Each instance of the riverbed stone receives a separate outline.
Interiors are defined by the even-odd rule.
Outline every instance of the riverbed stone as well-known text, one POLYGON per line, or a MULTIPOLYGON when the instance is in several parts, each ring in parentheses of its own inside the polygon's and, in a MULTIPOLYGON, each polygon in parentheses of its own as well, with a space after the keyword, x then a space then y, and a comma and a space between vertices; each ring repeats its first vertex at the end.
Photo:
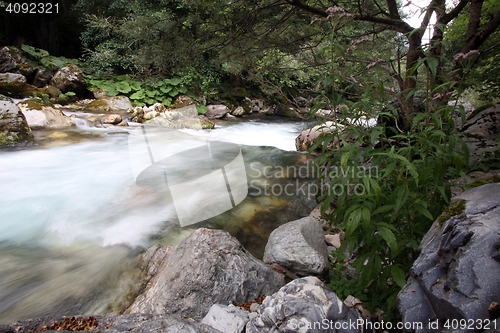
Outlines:
MULTIPOLYGON (((453 215, 445 220, 437 220, 423 239, 421 245, 421 253, 413 265, 406 285, 398 295, 398 307, 404 321, 409 322, 426 322, 437 319, 442 324, 448 319, 482 320, 495 318, 495 314, 490 312, 494 304, 499 302, 500 288, 500 183, 492 183, 469 190, 454 198, 455 207, 453 215)), ((416 332, 432 332, 426 326, 416 332)))
MULTIPOLYGON (((297 137, 295 141, 296 149, 299 151, 308 151, 317 141, 317 140, 326 135, 328 135, 335 131, 343 131, 344 126, 335 122, 331 121, 326 122, 315 126, 309 129, 302 131, 297 137)), ((329 150, 339 147, 340 143, 337 135, 328 146, 326 149, 329 150)), ((321 144, 317 149, 322 149, 321 144)))
POLYGON ((270 235, 265 250, 263 261, 269 264, 276 263, 286 268, 296 274, 302 275, 321 274, 328 268, 328 256, 327 247, 325 241, 325 235, 318 220, 310 217, 304 217, 304 218, 284 224, 273 231, 270 235))
POLYGON ((224 231, 201 228, 196 230, 176 247, 169 256, 167 262, 151 281, 147 289, 136 299, 127 311, 133 313, 174 314, 197 319, 203 318, 213 304, 232 304, 232 302, 245 302, 254 299, 261 294, 268 295, 278 290, 284 283, 284 277, 262 262, 249 254, 237 240, 224 231))
POLYGON ((115 113, 126 112, 133 107, 128 97, 124 96, 114 96, 112 97, 106 97, 99 99, 95 100, 91 102, 85 106, 85 111, 92 112, 106 112, 115 113))
POLYGON ((60 68, 54 75, 51 79, 51 85, 54 85, 64 93, 70 92, 74 92, 79 96, 83 95, 86 90, 86 85, 83 72, 77 65, 73 64, 69 64, 60 68))
POLYGON ((85 325, 89 324, 87 328, 95 327, 93 330, 89 329, 86 331, 106 333, 124 333, 128 332, 141 333, 161 332, 164 333, 219 333, 221 332, 209 326, 190 320, 186 320, 175 316, 165 315, 135 314, 127 314, 123 315, 95 316, 59 317, 50 316, 22 321, 7 325, 0 325, 0 332, 46 332, 48 333, 60 331, 65 332, 71 332, 70 328, 78 328, 78 324, 82 325, 82 329, 78 329, 78 331, 84 331, 85 325), (68 330, 57 329, 65 327, 64 324, 68 325, 68 330), (53 326, 56 329, 48 329, 53 326), (72 321, 76 324, 71 325, 72 321))
POLYGON ((33 139, 33 134, 27 122, 25 117, 13 100, 3 95, 0 95, 0 146, 6 146, 18 144, 25 144, 31 142, 33 139))
POLYGON ((279 291, 265 299, 258 311, 258 317, 251 319, 246 327, 246 333, 289 332, 360 332, 359 328, 355 324, 359 318, 355 310, 347 307, 337 296, 334 292, 329 289, 316 277, 310 276, 294 280, 283 287, 279 291), (328 323, 328 327, 318 326, 324 323, 328 323))
POLYGON ((48 105, 43 105, 33 100, 26 100, 17 104, 19 108, 25 117, 28 124, 30 128, 55 128, 70 127, 75 125, 72 119, 68 117, 60 110, 48 105))
POLYGON ((249 320, 249 313, 245 311, 238 307, 233 306, 229 306, 218 304, 214 304, 210 309, 207 315, 203 319, 201 323, 214 328, 218 330, 223 333, 242 333, 244 330, 246 325, 249 320))
POLYGON ((224 117, 229 111, 228 107, 224 105, 208 105, 207 108, 208 110, 205 115, 210 119, 218 119, 224 117))
POLYGON ((101 122, 104 124, 107 124, 116 125, 122 122, 123 120, 122 116, 118 114, 108 114, 110 115, 106 115, 101 118, 101 122))

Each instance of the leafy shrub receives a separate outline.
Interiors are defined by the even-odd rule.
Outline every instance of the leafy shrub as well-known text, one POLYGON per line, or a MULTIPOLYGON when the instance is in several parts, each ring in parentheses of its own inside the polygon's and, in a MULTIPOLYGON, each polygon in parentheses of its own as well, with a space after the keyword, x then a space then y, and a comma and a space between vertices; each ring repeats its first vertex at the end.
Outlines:
MULTIPOLYGON (((418 254, 417 250, 418 244, 433 222, 448 204, 451 196, 450 180, 461 175, 468 162, 468 150, 460 135, 455 129, 455 114, 453 105, 435 110, 416 114, 409 132, 387 137, 385 126, 379 125, 369 128, 358 125, 345 126, 323 136, 311 147, 311 151, 323 147, 322 154, 315 160, 316 166, 324 170, 320 181, 327 186, 320 197, 323 212, 336 201, 336 209, 332 216, 332 222, 346 233, 342 248, 333 253, 337 263, 331 274, 330 287, 342 297, 352 294, 364 301, 368 308, 380 307, 390 316, 394 308, 397 294, 406 282, 406 275, 418 254), (347 277, 347 261, 356 270, 354 276, 347 277), (326 149, 333 142, 339 142, 337 149, 326 149), (342 171, 341 177, 338 172, 332 173, 333 169, 342 171)), ((346 110, 354 121, 375 115, 366 100, 353 103, 346 102, 346 110)), ((465 117, 464 109, 461 116, 465 117)))
POLYGON ((127 96, 133 101, 136 106, 152 105, 159 102, 167 106, 171 104, 174 98, 181 94, 189 93, 180 78, 174 78, 148 82, 144 82, 133 80, 124 74, 120 76, 117 76, 112 79, 95 79, 90 76, 88 82, 91 90, 103 90, 109 96, 115 96, 119 94, 127 96))

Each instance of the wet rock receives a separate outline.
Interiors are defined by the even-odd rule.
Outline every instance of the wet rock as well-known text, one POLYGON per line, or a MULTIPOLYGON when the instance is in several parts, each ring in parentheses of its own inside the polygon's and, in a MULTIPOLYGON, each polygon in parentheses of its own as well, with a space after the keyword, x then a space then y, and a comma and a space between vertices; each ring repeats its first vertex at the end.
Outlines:
POLYGON ((126 112, 133 107, 128 97, 124 96, 115 96, 113 97, 105 97, 91 102, 85 106, 85 111, 92 112, 110 112, 115 113, 126 112))
MULTIPOLYGON (((466 202, 463 211, 459 211, 460 204, 450 209, 448 215, 454 215, 443 221, 438 219, 433 225, 422 241, 420 255, 413 265, 408 282, 398 296, 398 307, 405 322, 426 322, 438 319, 442 325, 446 319, 455 319, 476 320, 493 318, 489 312, 490 305, 499 300, 500 290, 500 183, 492 183, 466 191, 454 199, 454 203, 466 202)), ((431 332, 426 326, 418 332, 431 332)))
POLYGON ((210 327, 191 320, 185 320, 174 316, 162 315, 128 314, 124 315, 69 317, 46 317, 17 322, 9 325, 0 325, 0 332, 36 332, 40 331, 47 332, 54 332, 58 331, 69 332, 75 330, 82 331, 87 327, 86 331, 106 333, 123 333, 127 332, 142 333, 160 332, 165 333, 219 333, 221 332, 210 327), (61 330, 68 325, 63 323, 76 321, 75 325, 67 326, 73 330, 61 330), (90 324, 78 329, 78 323, 90 324), (48 329, 51 327, 56 329, 48 329))
POLYGON ((61 67, 55 74, 52 78, 50 82, 64 93, 70 92, 74 92, 79 96, 83 95, 86 89, 86 85, 83 71, 77 66, 73 64, 69 64, 69 65, 61 67))
POLYGON ((263 261, 269 264, 276 263, 293 272, 300 275, 321 274, 328 268, 328 256, 324 233, 319 222, 311 217, 306 217, 301 219, 287 223, 279 227, 270 234, 265 250, 263 261))
POLYGON ((14 95, 15 96, 20 94, 23 90, 26 84, 26 77, 21 74, 9 73, 0 73, 0 94, 14 95))
POLYGON ((19 108, 25 117, 28 124, 30 128, 57 128, 74 126, 75 125, 72 119, 68 117, 61 111, 51 106, 43 105, 33 100, 27 100, 22 102, 18 103, 19 108))
POLYGON ((229 111, 228 107, 224 105, 209 105, 207 106, 208 110, 205 115, 210 119, 216 119, 224 117, 229 111))
POLYGON ((33 139, 33 135, 23 114, 12 100, 6 96, 0 95, 0 146, 4 146, 27 143, 31 142, 33 139))
POLYGON ((202 323, 215 329, 223 333, 240 333, 244 331, 246 325, 249 320, 248 312, 240 309, 239 307, 231 306, 227 306, 218 304, 214 304, 210 309, 207 315, 203 318, 202 323))
POLYGON ((175 314, 196 319, 203 318, 213 304, 229 304, 233 302, 244 302, 254 299, 261 294, 268 295, 279 289, 284 283, 284 277, 273 270, 267 265, 250 255, 237 240, 224 231, 201 228, 195 231, 178 245, 174 249, 161 269, 151 281, 146 291, 135 300, 128 311, 134 313, 175 314))
POLYGON ((335 293, 327 288, 320 280, 315 277, 304 277, 306 278, 297 279, 287 284, 274 294, 266 298, 258 311, 259 316, 250 320, 246 327, 246 333, 287 332, 359 332, 359 329, 352 328, 352 324, 356 322, 359 318, 355 310, 349 308, 337 297, 335 293), (327 322, 327 327, 319 326, 327 322))
POLYGON ((108 114, 110 115, 106 115, 101 118, 101 122, 104 124, 107 124, 116 125, 122 122, 123 120, 122 116, 118 114, 108 114))

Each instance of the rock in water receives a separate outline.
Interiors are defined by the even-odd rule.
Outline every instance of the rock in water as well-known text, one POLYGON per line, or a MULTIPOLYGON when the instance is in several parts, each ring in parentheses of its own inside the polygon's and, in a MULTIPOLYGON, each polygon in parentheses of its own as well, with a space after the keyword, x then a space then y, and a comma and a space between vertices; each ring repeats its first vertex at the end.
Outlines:
POLYGON ((359 318, 355 310, 349 308, 330 290, 316 277, 306 277, 300 279, 294 280, 283 287, 276 293, 271 296, 266 298, 258 311, 259 316, 250 320, 246 327, 246 333, 290 332, 361 332, 356 324, 359 318))
POLYGON ((239 242, 224 231, 201 228, 195 231, 175 248, 157 274, 151 281, 148 289, 134 301, 128 311, 134 313, 175 314, 196 319, 203 318, 213 304, 229 304, 233 302, 245 302, 253 299, 261 294, 268 295, 274 292, 284 285, 284 277, 259 260, 251 256, 242 246, 239 242))
POLYGON ((301 219, 287 223, 277 228, 270 234, 263 258, 264 262, 271 264, 276 263, 299 275, 321 274, 328 268, 328 256, 324 233, 319 222, 315 219, 310 217, 306 217, 301 219))
MULTIPOLYGON (((497 318, 488 311, 494 303, 500 302, 500 183, 494 183, 469 190, 455 198, 456 204, 452 217, 445 221, 436 221, 424 238, 421 245, 422 251, 412 268, 408 283, 398 295, 398 306, 404 322, 420 322, 425 323, 437 319, 441 325, 452 319, 476 320, 497 318), (465 207, 462 212, 457 209, 462 204, 465 199, 465 207)), ((417 332, 431 332, 425 324, 423 329, 417 332)))
POLYGON ((31 142, 33 139, 33 135, 24 116, 15 103, 8 97, 0 95, 0 146, 3 146, 31 142))

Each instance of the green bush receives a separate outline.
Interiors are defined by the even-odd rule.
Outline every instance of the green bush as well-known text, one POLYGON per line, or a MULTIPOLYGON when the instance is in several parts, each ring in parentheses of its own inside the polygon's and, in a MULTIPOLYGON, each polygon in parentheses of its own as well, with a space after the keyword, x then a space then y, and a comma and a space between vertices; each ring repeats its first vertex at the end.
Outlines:
MULTIPOLYGON (((369 309, 382 308, 390 317, 393 312, 397 294, 406 282, 406 275, 418 254, 417 250, 418 244, 433 222, 448 204, 451 196, 450 180, 461 175, 468 162, 468 149, 454 125, 456 116, 452 106, 415 115, 409 132, 387 137, 385 126, 379 125, 369 128, 358 125, 349 125, 323 136, 311 147, 311 151, 322 147, 322 153, 315 161, 315 165, 323 170, 321 182, 326 185, 320 198, 323 212, 336 201, 336 209, 332 216, 332 223, 345 232, 345 238, 341 248, 333 253, 337 264, 332 268, 330 286, 341 298, 351 294, 363 300, 369 309), (356 273, 350 277, 346 274, 347 262, 355 269, 356 273), (326 149, 333 142, 338 142, 336 149, 326 149)), ((349 116, 354 120, 372 116, 376 113, 365 100, 354 103, 346 103, 349 116)))

